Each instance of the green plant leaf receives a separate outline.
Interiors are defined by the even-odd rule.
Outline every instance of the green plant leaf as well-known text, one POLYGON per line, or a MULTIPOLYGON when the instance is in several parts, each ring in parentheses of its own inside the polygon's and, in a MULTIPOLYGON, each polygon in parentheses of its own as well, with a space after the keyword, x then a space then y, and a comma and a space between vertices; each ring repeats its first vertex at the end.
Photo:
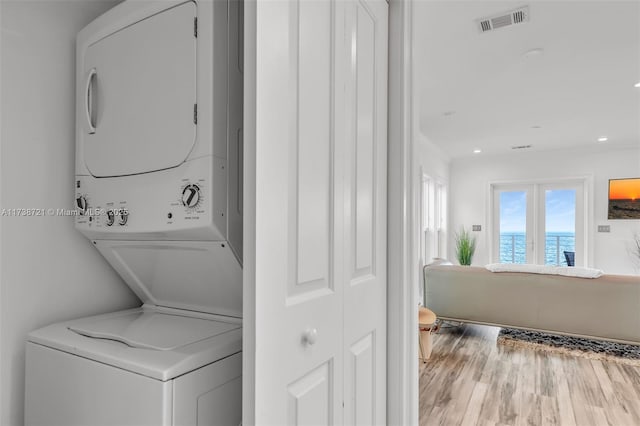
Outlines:
POLYGON ((475 252, 476 244, 476 238, 469 233, 463 226, 459 232, 455 234, 456 254, 457 259, 460 265, 471 265, 473 256, 475 252))

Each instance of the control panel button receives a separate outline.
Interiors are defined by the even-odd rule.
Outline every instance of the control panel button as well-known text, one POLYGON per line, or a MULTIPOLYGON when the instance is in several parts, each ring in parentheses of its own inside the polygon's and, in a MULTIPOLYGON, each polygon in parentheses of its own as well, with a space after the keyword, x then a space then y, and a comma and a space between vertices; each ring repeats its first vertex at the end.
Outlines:
POLYGON ((108 210, 107 213, 106 225, 108 226, 112 226, 114 224, 115 218, 115 212, 112 210, 108 210))
POLYGON ((194 184, 190 184, 185 187, 182 192, 182 196, 181 201, 184 206, 188 208, 193 208, 197 206, 200 200, 200 188, 194 184))

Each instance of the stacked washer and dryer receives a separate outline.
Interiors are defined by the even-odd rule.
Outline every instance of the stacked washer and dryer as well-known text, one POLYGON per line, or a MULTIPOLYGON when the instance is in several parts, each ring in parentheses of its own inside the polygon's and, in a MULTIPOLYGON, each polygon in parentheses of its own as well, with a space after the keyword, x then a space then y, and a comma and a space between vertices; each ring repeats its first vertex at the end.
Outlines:
POLYGON ((139 308, 58 323, 30 333, 27 344, 25 423, 31 425, 237 425, 241 422, 242 274, 242 14, 239 0, 153 1, 126 0, 82 29, 77 38, 76 176, 75 185, 77 207, 76 228, 87 237, 143 302, 139 308))

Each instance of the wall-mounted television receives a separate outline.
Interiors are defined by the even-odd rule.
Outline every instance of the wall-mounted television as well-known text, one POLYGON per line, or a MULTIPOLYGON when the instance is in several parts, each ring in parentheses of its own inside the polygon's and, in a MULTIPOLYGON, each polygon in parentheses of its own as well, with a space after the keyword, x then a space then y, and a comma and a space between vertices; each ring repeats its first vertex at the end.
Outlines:
POLYGON ((640 219, 640 178, 627 178, 623 179, 609 179, 609 186, 608 219, 640 219))

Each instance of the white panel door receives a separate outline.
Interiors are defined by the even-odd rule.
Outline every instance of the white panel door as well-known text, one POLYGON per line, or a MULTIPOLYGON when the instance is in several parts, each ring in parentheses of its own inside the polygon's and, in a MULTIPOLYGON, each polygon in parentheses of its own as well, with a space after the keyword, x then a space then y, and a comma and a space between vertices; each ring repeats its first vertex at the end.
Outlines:
POLYGON ((383 0, 361 1, 288 0, 256 3, 255 147, 255 172, 255 315, 255 354, 253 391, 255 423, 275 425, 378 424, 385 423, 386 387, 386 248, 386 135, 387 3, 383 0))
POLYGON ((344 300, 344 389, 345 425, 366 425, 385 424, 386 418, 386 208, 387 62, 387 3, 383 0, 356 0, 348 3, 346 17, 348 56, 346 118, 347 134, 345 160, 345 217, 344 236, 345 250, 343 270, 344 300))

